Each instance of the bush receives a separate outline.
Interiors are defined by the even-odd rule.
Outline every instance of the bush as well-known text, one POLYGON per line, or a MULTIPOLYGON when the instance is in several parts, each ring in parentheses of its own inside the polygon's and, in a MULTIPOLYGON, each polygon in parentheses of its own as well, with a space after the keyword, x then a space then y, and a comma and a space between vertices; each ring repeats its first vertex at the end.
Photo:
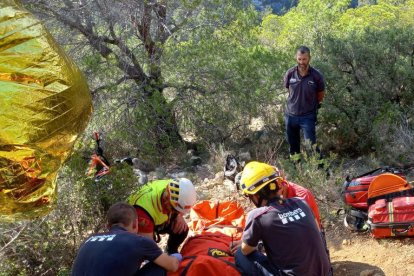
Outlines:
POLYGON ((326 61, 319 65, 324 72, 329 72, 326 76, 328 91, 324 104, 320 114, 322 142, 325 148, 344 153, 359 155, 368 153, 378 146, 378 142, 382 139, 379 135, 384 134, 389 137, 394 137, 394 132, 397 128, 393 127, 400 117, 406 117, 407 121, 412 120, 411 107, 414 103, 414 98, 411 92, 414 87, 414 75, 410 73, 412 68, 411 62, 412 56, 412 34, 397 28, 391 28, 380 30, 367 30, 363 35, 354 33, 343 34, 341 38, 331 37, 326 42, 326 61), (383 130, 387 130, 386 134, 383 130))
POLYGON ((333 215, 332 210, 336 210, 341 206, 340 195, 340 190, 345 179, 342 167, 342 161, 338 159, 337 154, 332 154, 322 159, 320 158, 319 154, 313 153, 307 153, 305 152, 300 155, 296 155, 290 159, 279 159, 279 166, 284 172, 287 180, 307 188, 313 193, 319 206, 320 212, 323 219, 327 221, 331 219, 333 215))
POLYGON ((58 193, 58 199, 54 210, 47 216, 32 221, 5 225, 0 225, 2 235, 0 248, 8 244, 0 254, 4 254, 0 266, 0 275, 68 275, 74 258, 81 243, 90 234, 104 230, 106 226, 105 214, 110 205, 118 201, 125 201, 129 194, 137 188, 137 180, 134 175, 131 167, 127 165, 113 166, 110 174, 106 175, 100 182, 95 182, 91 179, 86 178, 85 173, 88 164, 79 151, 70 158, 57 179, 58 193))

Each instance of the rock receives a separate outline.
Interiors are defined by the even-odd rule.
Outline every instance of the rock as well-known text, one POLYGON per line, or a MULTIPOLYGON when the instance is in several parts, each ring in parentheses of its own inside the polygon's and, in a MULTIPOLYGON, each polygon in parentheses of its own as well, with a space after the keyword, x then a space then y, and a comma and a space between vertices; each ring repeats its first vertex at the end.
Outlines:
POLYGON ((224 173, 225 172, 221 171, 217 173, 216 173, 214 177, 214 180, 219 180, 223 181, 224 179, 224 173))
POLYGON ((211 196, 208 190, 204 189, 197 189, 197 199, 200 200, 207 200, 211 198, 211 196))
POLYGON ((201 157, 197 156, 191 156, 190 161, 191 166, 195 166, 200 165, 202 164, 202 160, 201 157))
POLYGON ((226 179, 225 179, 223 183, 226 188, 231 191, 236 192, 237 192, 237 188, 235 183, 233 181, 226 179))
POLYGON ((138 177, 138 183, 139 185, 143 185, 147 183, 148 181, 148 177, 146 173, 138 169, 133 168, 135 169, 133 169, 134 174, 138 177))
POLYGON ((166 169, 163 167, 157 167, 155 170, 154 174, 154 178, 157 179, 161 179, 165 178, 166 174, 166 169))
POLYGON ((259 138, 259 142, 262 144, 264 144, 269 143, 271 139, 270 135, 268 131, 264 130, 260 136, 259 138))
POLYGON ((252 139, 258 143, 265 144, 269 142, 271 140, 269 131, 264 129, 260 129, 262 130, 255 131, 252 135, 252 139))
POLYGON ((146 173, 148 173, 154 170, 154 167, 151 165, 146 161, 141 159, 135 158, 132 159, 133 167, 136 169, 138 169, 146 173))
POLYGON ((187 173, 183 171, 181 172, 172 173, 171 176, 173 178, 187 178, 187 173))
POLYGON ((205 180, 201 186, 202 189, 208 189, 215 188, 213 187, 217 184, 209 180, 206 181, 205 180))
POLYGON ((376 274, 376 270, 374 269, 366 269, 368 270, 364 270, 360 272, 360 276, 374 276, 376 274))
POLYGON ((240 144, 240 147, 251 146, 253 144, 252 140, 246 137, 246 138, 243 139, 240 144))
POLYGON ((340 269, 341 265, 342 264, 338 264, 334 263, 332 265, 333 270, 335 271, 339 269, 340 269))
POLYGON ((147 183, 148 183, 148 176, 146 174, 142 174, 139 178, 138 183, 140 184, 138 185, 143 185, 147 183))
POLYGON ((190 149, 187 151, 187 155, 190 156, 194 156, 196 152, 194 149, 190 149))
POLYGON ((248 162, 252 159, 251 155, 249 151, 242 151, 244 152, 240 152, 238 155, 238 159, 241 161, 248 162))
POLYGON ((203 165, 199 165, 195 167, 195 173, 197 178, 200 179, 209 179, 214 178, 214 173, 212 172, 213 170, 210 165, 204 164, 203 165))

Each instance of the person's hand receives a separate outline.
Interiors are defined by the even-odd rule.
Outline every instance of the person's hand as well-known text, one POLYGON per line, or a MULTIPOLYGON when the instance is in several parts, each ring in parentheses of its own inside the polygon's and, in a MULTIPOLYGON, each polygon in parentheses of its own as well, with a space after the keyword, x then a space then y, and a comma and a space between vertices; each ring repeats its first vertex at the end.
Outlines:
POLYGON ((236 241, 234 241, 230 243, 230 251, 232 255, 233 253, 233 256, 236 252, 238 248, 240 248, 242 241, 240 240, 236 241))
POLYGON ((174 253, 169 256, 172 256, 178 259, 179 262, 181 262, 183 258, 183 256, 179 253, 174 253))
POLYGON ((172 223, 171 228, 173 233, 178 234, 182 233, 188 229, 188 226, 186 222, 182 216, 182 214, 178 214, 174 221, 172 223))

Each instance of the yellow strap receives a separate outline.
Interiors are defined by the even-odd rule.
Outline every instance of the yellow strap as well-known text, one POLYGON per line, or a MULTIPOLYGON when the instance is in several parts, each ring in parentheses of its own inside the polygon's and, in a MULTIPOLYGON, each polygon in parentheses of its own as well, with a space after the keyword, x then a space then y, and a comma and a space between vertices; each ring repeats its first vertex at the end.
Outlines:
MULTIPOLYGON (((389 223, 393 223, 394 221, 394 215, 393 202, 391 201, 388 202, 389 219, 389 223)), ((395 236, 393 232, 394 231, 391 231, 391 235, 394 236, 395 236)))

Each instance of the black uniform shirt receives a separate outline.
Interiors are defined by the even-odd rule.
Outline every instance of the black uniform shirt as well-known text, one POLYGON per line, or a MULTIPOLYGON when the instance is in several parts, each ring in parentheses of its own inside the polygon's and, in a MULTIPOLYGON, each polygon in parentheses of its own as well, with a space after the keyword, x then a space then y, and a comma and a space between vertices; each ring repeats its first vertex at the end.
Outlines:
POLYGON ((284 78, 284 86, 289 89, 289 94, 286 107, 286 114, 289 115, 298 116, 307 115, 316 112, 318 104, 317 93, 325 90, 325 85, 323 77, 321 73, 313 67, 309 67, 309 71, 307 75, 302 77, 298 72, 298 67, 296 66, 287 71, 284 78))
POLYGON ((257 245, 261 239, 270 262, 281 271, 283 275, 320 276, 328 275, 330 267, 330 263, 318 228, 311 210, 305 202, 298 198, 289 198, 282 204, 272 203, 268 206, 255 209, 249 212, 242 238, 243 242, 253 247, 257 245))
POLYGON ((129 232, 124 228, 117 226, 113 226, 109 232, 94 235, 88 238, 81 246, 72 268, 72 276, 89 275, 112 275, 116 276, 121 275, 125 276, 130 275, 134 275, 144 260, 153 261, 161 255, 162 251, 153 240, 129 232))

